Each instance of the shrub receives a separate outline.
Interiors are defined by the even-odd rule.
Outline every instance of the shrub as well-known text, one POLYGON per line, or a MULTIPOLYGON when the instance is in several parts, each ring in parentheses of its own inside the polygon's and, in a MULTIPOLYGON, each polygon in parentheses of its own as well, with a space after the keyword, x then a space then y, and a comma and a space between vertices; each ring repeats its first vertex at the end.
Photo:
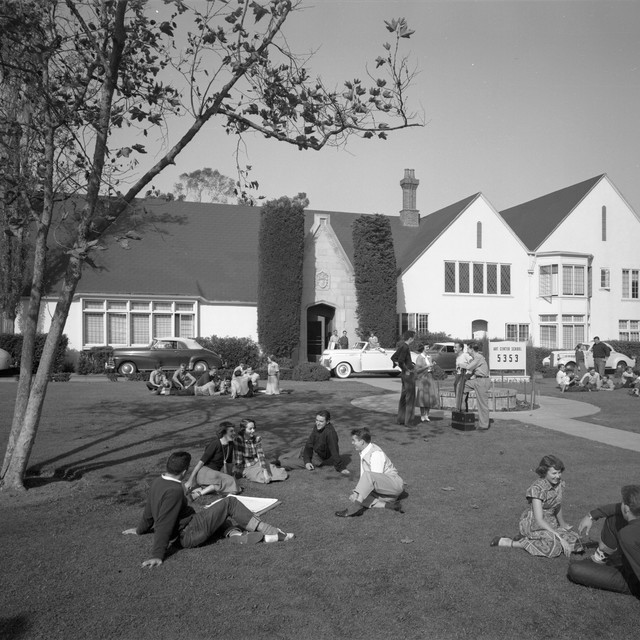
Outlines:
POLYGON ((56 373, 50 374, 49 379, 52 382, 67 382, 70 380, 71 374, 70 372, 58 372, 60 373, 56 373))
POLYGON ((302 362, 294 367, 292 373, 292 380, 301 381, 326 381, 330 379, 330 371, 323 366, 317 363, 302 362))
POLYGON ((279 358, 290 357, 299 344, 300 334, 300 320, 303 282, 302 277, 304 254, 304 208, 309 204, 305 194, 299 194, 294 198, 283 197, 268 202, 262 205, 259 238, 258 303, 257 307, 259 340, 266 352, 279 358))
MULTIPOLYGON (((18 368, 21 366, 21 354, 23 342, 23 336, 20 334, 0 334, 0 347, 10 353, 18 368)), ((60 372, 64 369, 68 342, 67 336, 63 334, 58 342, 53 362, 50 373, 55 373, 60 372)), ((36 334, 35 341, 34 357, 32 371, 35 372, 38 368, 44 347, 45 342, 47 338, 47 334, 36 334)))
POLYGON ((370 330, 374 332, 381 345, 390 345, 395 343, 397 336, 397 279, 398 275, 390 222, 387 216, 377 214, 361 216, 355 219, 352 229, 354 250, 354 264, 357 305, 356 313, 359 325, 358 332, 361 339, 368 339, 370 330))
POLYGON ((242 337, 220 337, 213 335, 209 338, 197 338, 198 343, 204 347, 213 351, 220 355, 224 364, 233 369, 241 362, 257 370, 263 365, 265 358, 261 355, 259 345, 250 338, 242 337))
POLYGON ((436 343, 447 342, 453 342, 454 340, 451 336, 444 332, 423 332, 419 333, 416 333, 415 339, 412 344, 412 348, 416 348, 418 344, 422 344, 427 345, 430 347, 436 343))
POLYGON ((94 374, 100 374, 105 373, 105 365, 113 353, 113 348, 106 346, 104 347, 96 347, 80 352, 78 362, 76 368, 76 372, 81 375, 94 374))

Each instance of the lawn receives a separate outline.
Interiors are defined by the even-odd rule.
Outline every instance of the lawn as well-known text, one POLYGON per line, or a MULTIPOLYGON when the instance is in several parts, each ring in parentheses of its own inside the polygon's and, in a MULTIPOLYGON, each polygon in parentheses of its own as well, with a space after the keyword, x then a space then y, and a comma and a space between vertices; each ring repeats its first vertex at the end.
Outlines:
MULTIPOLYGON (((4 640, 31 639, 287 639, 533 639, 636 638, 639 603, 635 598, 581 588, 566 581, 567 558, 537 559, 521 551, 500 551, 488 546, 492 536, 514 534, 534 468, 543 454, 556 453, 566 464, 565 514, 574 524, 593 506, 618 499, 620 484, 639 481, 638 454, 512 421, 497 420, 488 433, 457 433, 442 418, 410 430, 395 424, 390 416, 354 407, 350 400, 385 393, 357 380, 325 383, 282 383, 292 394, 243 400, 150 396, 141 383, 52 383, 32 457, 31 489, 23 496, 0 494, 3 586, 0 598, 0 637, 4 640), (196 461, 218 421, 255 417, 269 457, 302 441, 311 427, 316 410, 330 408, 344 453, 349 453, 349 428, 367 425, 409 485, 404 514, 376 509, 354 519, 336 519, 334 511, 345 506, 359 466, 355 454, 349 465, 354 475, 347 479, 331 469, 293 472, 285 483, 244 486, 248 495, 277 497, 282 503, 263 518, 298 536, 290 543, 244 547, 221 541, 198 549, 177 551, 159 568, 144 571, 139 564, 149 556, 151 537, 122 536, 120 531, 137 524, 149 482, 162 471, 168 453, 179 448, 190 451, 196 461)), ((0 383, 0 447, 5 445, 16 384, 0 383)))

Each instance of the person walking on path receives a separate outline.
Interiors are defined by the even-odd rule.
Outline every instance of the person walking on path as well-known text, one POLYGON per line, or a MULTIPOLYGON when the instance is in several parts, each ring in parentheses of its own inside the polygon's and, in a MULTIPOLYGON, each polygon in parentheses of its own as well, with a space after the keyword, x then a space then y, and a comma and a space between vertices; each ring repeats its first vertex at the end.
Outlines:
POLYGON ((402 388, 398 406, 397 419, 397 423, 407 427, 412 426, 413 419, 415 411, 415 383, 414 364, 411 357, 410 346, 416 336, 414 331, 409 330, 404 332, 403 337, 403 341, 391 358, 393 364, 401 369, 402 388))
POLYGON ((610 354, 611 350, 607 345, 601 342, 599 337, 597 335, 594 339, 594 343, 590 350, 593 356, 595 367, 601 378, 605 375, 605 370, 606 362, 610 354))

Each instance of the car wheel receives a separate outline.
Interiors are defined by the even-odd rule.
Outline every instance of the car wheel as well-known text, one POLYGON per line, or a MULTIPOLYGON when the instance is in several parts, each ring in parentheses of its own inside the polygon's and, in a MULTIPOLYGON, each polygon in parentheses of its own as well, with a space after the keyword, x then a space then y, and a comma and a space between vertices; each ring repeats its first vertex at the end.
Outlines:
POLYGON ((193 367, 193 371, 200 374, 203 373, 209 369, 208 365, 206 361, 198 361, 194 363, 193 367))
POLYGON ((616 364, 616 369, 618 369, 621 371, 625 370, 627 366, 627 365, 626 361, 622 360, 616 364))
POLYGON ((119 366, 118 371, 121 375, 131 375, 137 373, 137 368, 135 364, 131 362, 124 362, 119 366))
POLYGON ((572 361, 565 363, 565 367, 570 369, 574 371, 576 370, 576 363, 572 361))
POLYGON ((343 379, 347 378, 351 375, 352 371, 352 367, 346 362, 342 362, 335 367, 335 373, 337 377, 343 379))

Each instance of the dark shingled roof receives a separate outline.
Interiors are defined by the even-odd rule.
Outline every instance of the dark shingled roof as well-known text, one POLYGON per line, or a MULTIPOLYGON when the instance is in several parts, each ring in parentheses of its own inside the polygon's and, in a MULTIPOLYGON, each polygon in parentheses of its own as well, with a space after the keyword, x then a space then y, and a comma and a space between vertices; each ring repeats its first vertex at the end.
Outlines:
MULTIPOLYGON (((257 300, 258 248, 260 208, 247 206, 155 200, 140 202, 145 213, 136 212, 123 216, 115 229, 109 229, 108 251, 92 253, 96 269, 86 266, 77 290, 78 294, 189 296, 222 303, 255 304, 257 300), (133 228, 143 237, 139 240, 128 240, 129 249, 120 248, 112 236, 133 228)), ((435 240, 480 194, 476 194, 422 218, 419 227, 404 227, 397 216, 389 217, 394 241, 397 265, 402 271, 410 266, 435 240)), ((323 212, 308 210, 305 214, 305 232, 312 227, 315 213, 327 213, 330 217, 330 223, 351 262, 353 258, 352 224, 361 214, 341 212, 323 212)))
POLYGON ((603 174, 590 179, 543 196, 500 212, 500 214, 514 231, 529 250, 536 251, 555 229, 575 208, 606 174, 603 174))

